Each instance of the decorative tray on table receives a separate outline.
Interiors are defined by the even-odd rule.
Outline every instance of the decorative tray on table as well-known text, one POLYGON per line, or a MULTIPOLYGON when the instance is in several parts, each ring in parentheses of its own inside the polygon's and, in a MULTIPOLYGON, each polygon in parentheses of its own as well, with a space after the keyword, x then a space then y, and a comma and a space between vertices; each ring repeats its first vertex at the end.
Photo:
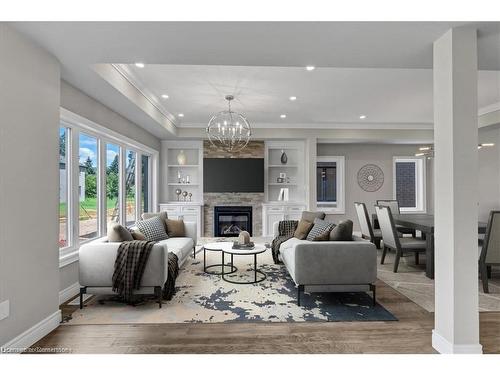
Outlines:
POLYGON ((239 244, 236 240, 233 244, 232 248, 236 250, 253 250, 255 246, 256 245, 252 242, 247 243, 249 244, 239 244))

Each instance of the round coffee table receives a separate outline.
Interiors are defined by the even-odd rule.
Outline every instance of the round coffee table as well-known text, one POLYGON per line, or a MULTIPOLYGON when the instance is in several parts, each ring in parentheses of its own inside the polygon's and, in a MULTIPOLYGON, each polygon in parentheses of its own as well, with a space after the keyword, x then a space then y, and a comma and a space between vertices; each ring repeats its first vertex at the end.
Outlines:
POLYGON ((233 244, 232 242, 212 242, 203 245, 203 257, 204 255, 203 264, 204 272, 210 274, 216 275, 229 274, 236 272, 237 268, 233 264, 233 256, 231 256, 231 260, 230 264, 225 264, 223 255, 222 256, 222 262, 219 264, 206 265, 206 251, 220 252, 223 254, 223 250, 227 248, 231 248, 233 244), (217 267, 221 268, 221 272, 215 271, 209 271, 209 269, 217 267), (230 267, 231 271, 229 272, 225 272, 225 267, 230 267))
POLYGON ((232 265, 234 255, 239 255, 254 256, 254 266, 253 270, 254 274, 254 281, 248 281, 250 282, 242 281, 234 281, 226 278, 225 275, 230 274, 228 273, 222 272, 222 279, 229 283, 238 284, 252 284, 262 282, 267 278, 266 274, 257 268, 257 255, 265 252, 268 249, 263 245, 256 244, 254 249, 249 250, 237 249, 233 249, 231 243, 231 246, 222 249, 222 263, 224 263, 225 254, 231 254, 231 263, 232 265), (262 275, 258 280, 257 274, 262 275))

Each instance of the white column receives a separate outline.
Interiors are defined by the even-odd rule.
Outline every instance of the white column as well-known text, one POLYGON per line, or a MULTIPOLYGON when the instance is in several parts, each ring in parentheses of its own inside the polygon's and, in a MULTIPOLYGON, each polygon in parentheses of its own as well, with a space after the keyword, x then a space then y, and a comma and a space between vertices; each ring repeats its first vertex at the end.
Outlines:
POLYGON ((482 353, 482 347, 479 343, 477 222, 478 162, 477 146, 478 142, 477 89, 477 36, 475 28, 458 27, 450 30, 434 43, 434 120, 435 160, 435 328, 432 335, 432 346, 441 353, 482 353))

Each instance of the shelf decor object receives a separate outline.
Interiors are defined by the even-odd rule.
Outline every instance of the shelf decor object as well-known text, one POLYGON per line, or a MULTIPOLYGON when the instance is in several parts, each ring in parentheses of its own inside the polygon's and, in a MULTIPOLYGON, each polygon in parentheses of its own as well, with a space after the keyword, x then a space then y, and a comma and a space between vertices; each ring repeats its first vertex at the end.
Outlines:
POLYGON ((225 99, 228 101, 228 110, 219 112, 212 116, 206 128, 206 132, 210 141, 215 147, 219 147, 229 152, 235 152, 244 149, 247 145, 251 137, 251 128, 249 123, 244 116, 231 110, 231 101, 235 99, 233 95, 226 95, 225 99))
POLYGON ((370 192, 374 192, 379 190, 382 186, 384 182, 384 174, 382 170, 379 166, 372 164, 367 164, 360 168, 357 175, 358 185, 365 191, 370 192))
POLYGON ((180 201, 180 196, 182 192, 181 189, 177 188, 175 191, 175 193, 177 196, 177 201, 180 201))
POLYGON ((288 157, 285 151, 283 150, 281 150, 281 155, 280 160, 282 164, 287 164, 288 160, 288 157))
POLYGON ((180 150, 180 151, 177 156, 177 161, 179 165, 185 165, 186 163, 186 156, 184 152, 184 150, 180 150))

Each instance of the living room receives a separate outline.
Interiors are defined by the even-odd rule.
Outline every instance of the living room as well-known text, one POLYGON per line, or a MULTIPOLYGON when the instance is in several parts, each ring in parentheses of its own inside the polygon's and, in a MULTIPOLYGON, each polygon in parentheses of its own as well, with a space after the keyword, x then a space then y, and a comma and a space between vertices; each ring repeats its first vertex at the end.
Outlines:
POLYGON ((130 354, 134 353, 191 354, 343 354, 500 353, 500 236, 500 22, 482 22, 480 15, 470 21, 368 22, 257 21, 251 22, 164 21, 160 22, 19 22, 19 16, 0 24, 1 119, 1 201, 2 221, 0 264, 0 346, 3 353, 130 354))

